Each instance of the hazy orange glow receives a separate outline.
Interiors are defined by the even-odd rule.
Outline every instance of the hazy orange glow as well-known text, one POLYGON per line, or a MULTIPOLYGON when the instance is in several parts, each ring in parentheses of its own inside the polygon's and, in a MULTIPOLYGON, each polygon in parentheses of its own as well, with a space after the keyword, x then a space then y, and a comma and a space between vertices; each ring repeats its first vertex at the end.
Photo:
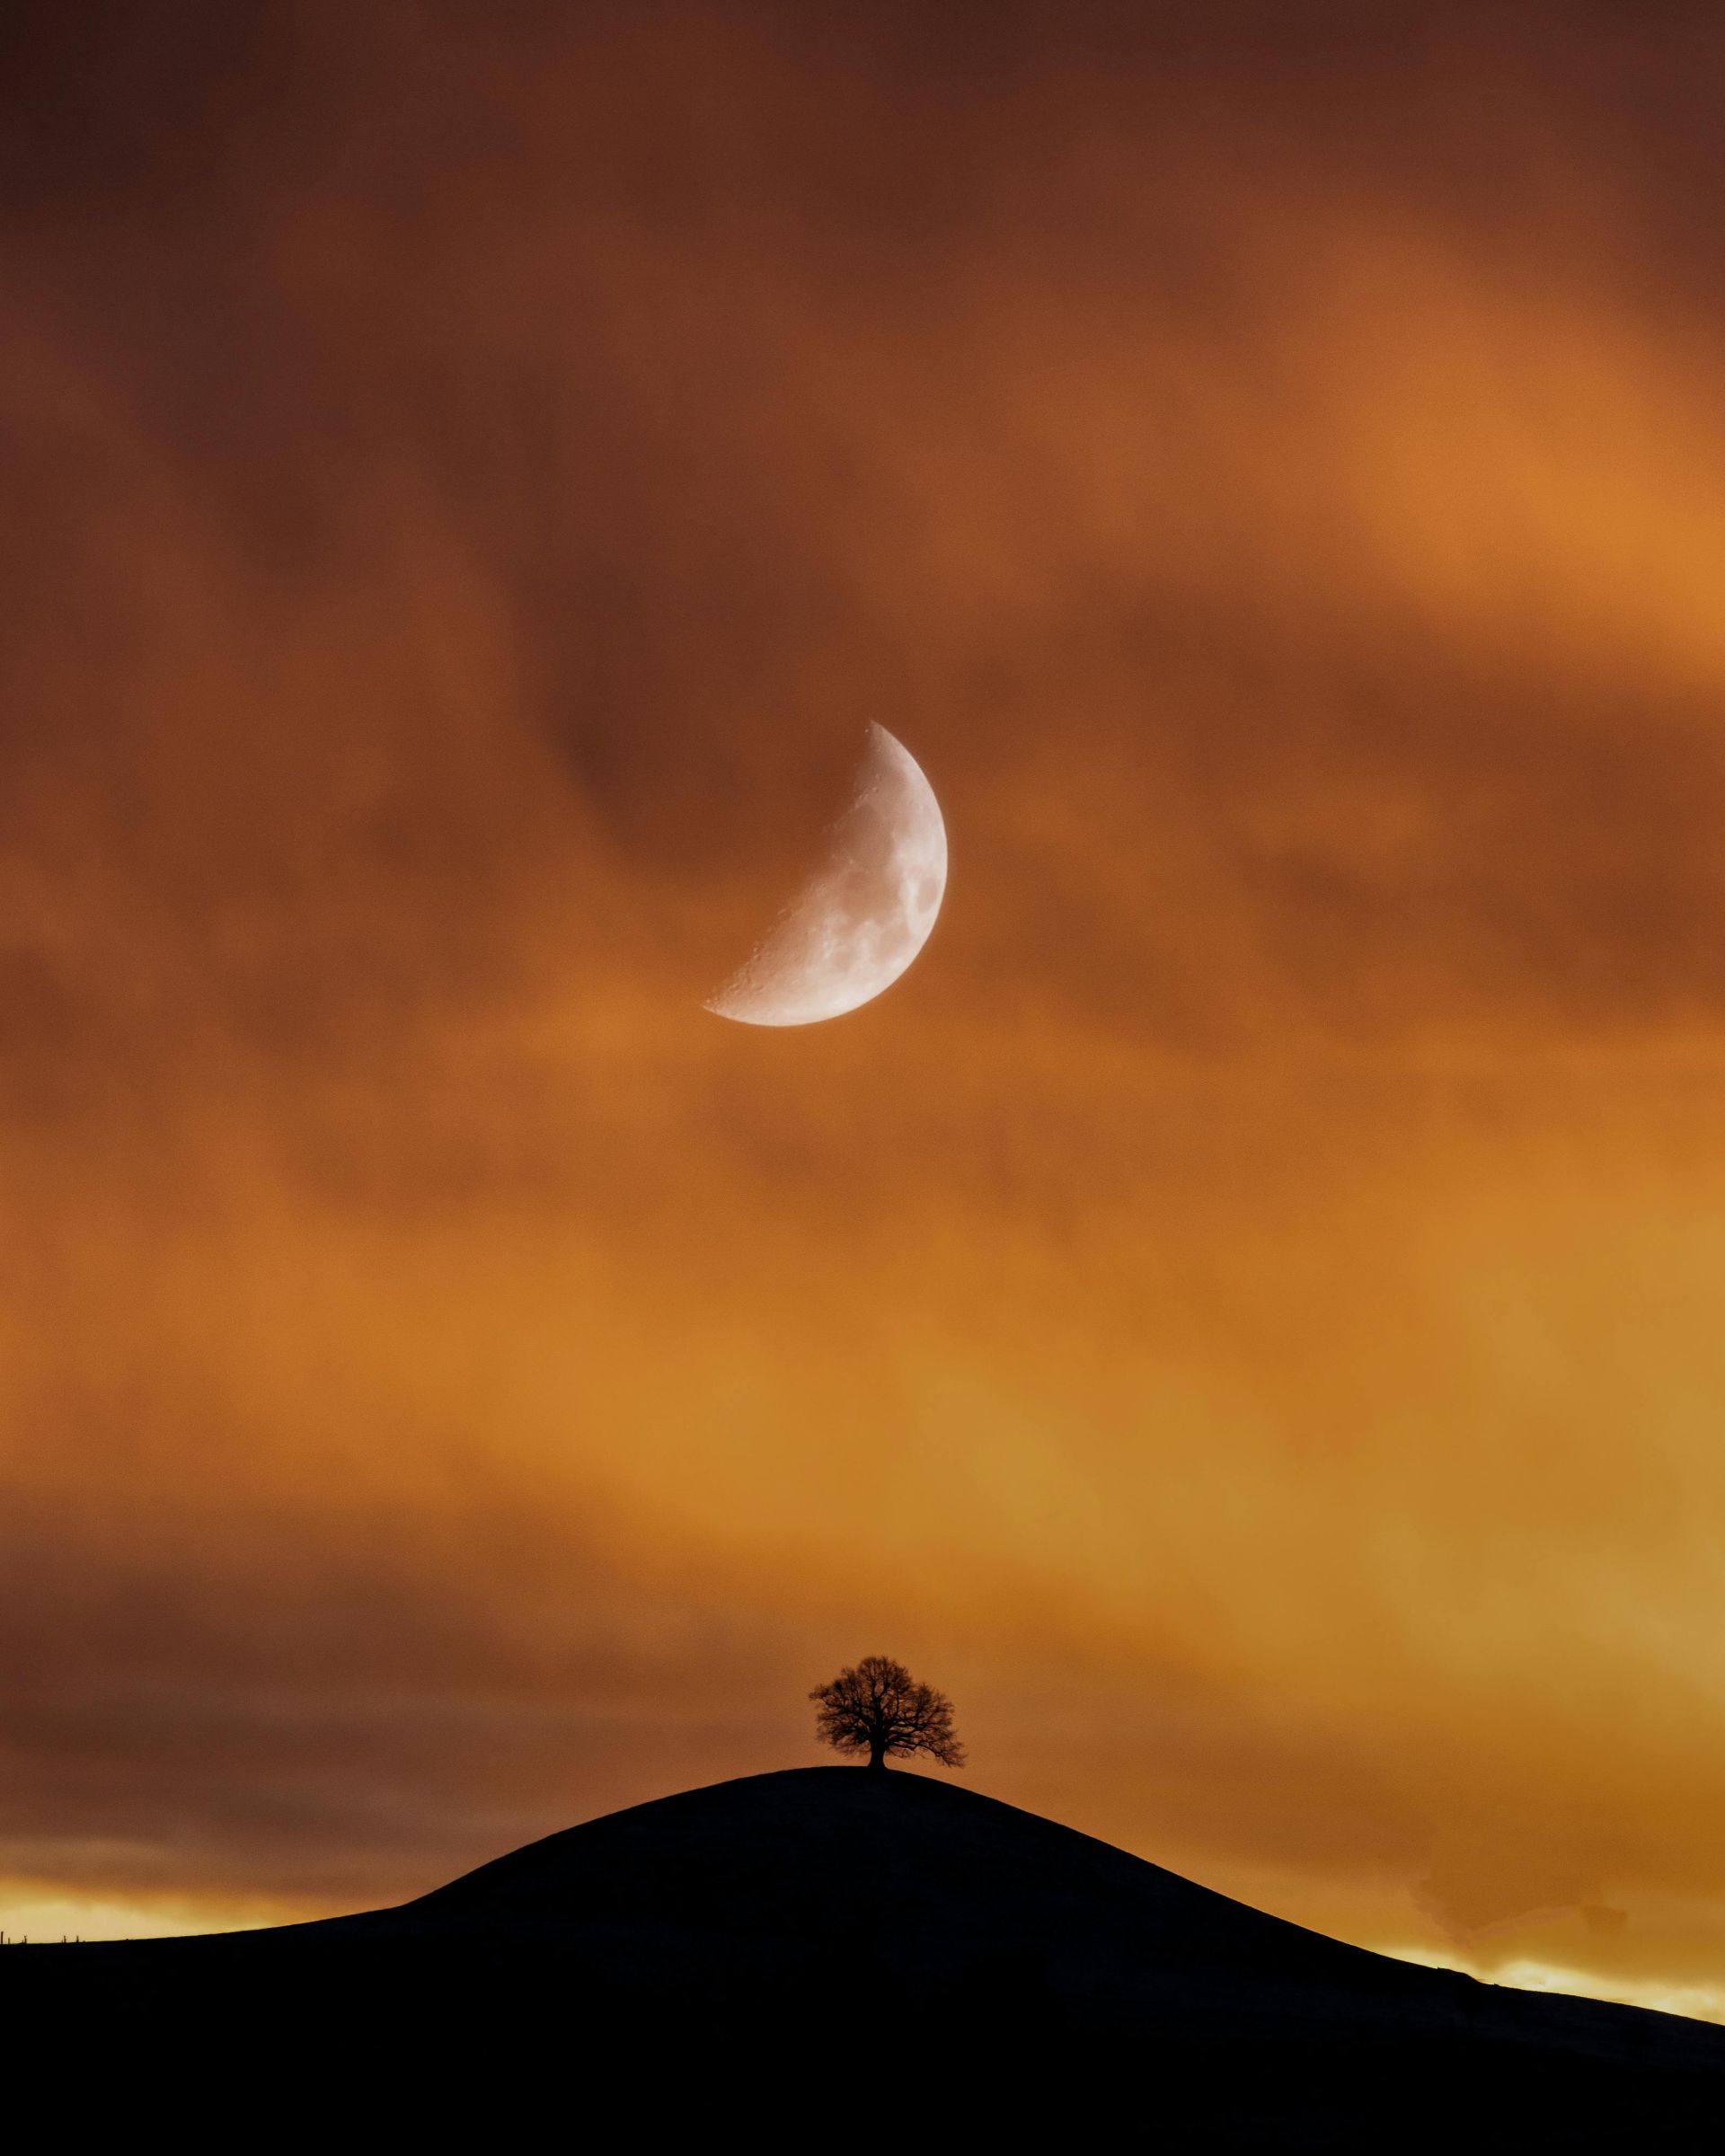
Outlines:
POLYGON ((0 1470, 5 1930, 237 1922, 398 1898, 535 1833, 673 1786, 812 1757, 808 1685, 866 1651, 894 1652, 955 1697, 977 1785, 1365 1944, 1725 2015, 1725 438, 1717 26, 1605 8, 1419 11, 1151 10, 762 10, 208 7, 89 28, 33 7, 2 88, 6 637, 0 641, 0 1470), (792 888, 871 718, 901 737, 940 793, 952 849, 948 906, 923 959, 884 1000, 834 1026, 765 1035, 697 1008, 792 888))

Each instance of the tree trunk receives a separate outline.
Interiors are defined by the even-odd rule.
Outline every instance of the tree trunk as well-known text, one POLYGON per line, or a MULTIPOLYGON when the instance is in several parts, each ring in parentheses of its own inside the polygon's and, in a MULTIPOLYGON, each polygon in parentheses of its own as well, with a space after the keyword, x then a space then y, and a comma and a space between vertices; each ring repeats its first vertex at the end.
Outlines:
POLYGON ((886 1763, 883 1740, 871 1740, 868 1767, 871 1771, 884 1771, 886 1763))

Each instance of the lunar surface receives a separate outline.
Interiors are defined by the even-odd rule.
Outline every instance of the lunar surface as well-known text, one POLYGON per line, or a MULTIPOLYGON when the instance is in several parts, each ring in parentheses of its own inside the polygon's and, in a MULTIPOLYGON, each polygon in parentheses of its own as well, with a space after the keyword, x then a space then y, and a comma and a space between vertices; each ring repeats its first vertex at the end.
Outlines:
POLYGON ((878 996, 907 969, 933 930, 947 882, 947 845, 944 824, 933 791, 915 759, 889 731, 873 724, 849 805, 831 829, 826 858, 743 966, 707 1003, 706 1009, 739 1023, 779 1027, 804 1025, 841 1016, 878 996))

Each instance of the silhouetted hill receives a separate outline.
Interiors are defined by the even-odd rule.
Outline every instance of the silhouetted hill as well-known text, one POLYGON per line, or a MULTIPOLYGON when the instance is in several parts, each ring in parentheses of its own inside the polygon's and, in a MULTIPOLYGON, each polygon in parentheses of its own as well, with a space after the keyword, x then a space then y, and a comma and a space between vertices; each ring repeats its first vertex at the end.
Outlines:
POLYGON ((1725 2087, 1725 2031, 1668 2016, 1483 1985, 1346 1946, 1243 1906, 1087 1836, 948 1783, 904 1773, 822 1767, 739 1780, 652 1802, 545 1838, 396 1909, 270 1931, 201 1939, 8 1952, 0 1957, 7 2012, 30 2010, 39 2037, 243 2019, 252 2045, 277 2041, 306 2069, 367 2071, 370 2045, 453 2044, 466 2070, 507 2057, 504 2093, 544 2086, 571 2041, 612 2075, 706 2056, 778 2089, 818 2080, 823 2052, 864 2041, 902 2051, 901 2082, 964 2062, 969 2112, 1092 2103, 1141 2088, 1178 2147, 1403 2148, 1460 2135, 1467 2147, 1708 2147, 1725 2087))

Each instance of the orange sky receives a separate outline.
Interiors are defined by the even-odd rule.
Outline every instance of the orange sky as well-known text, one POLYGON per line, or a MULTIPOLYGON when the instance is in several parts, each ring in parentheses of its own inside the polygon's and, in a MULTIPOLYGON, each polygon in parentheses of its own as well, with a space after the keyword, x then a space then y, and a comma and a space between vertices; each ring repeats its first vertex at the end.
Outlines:
POLYGON ((741 9, 208 4, 111 18, 23 8, 0 80, 0 395, 7 634, 0 642, 0 1925, 137 1931, 378 1903, 616 1803, 812 1756, 808 1686, 863 1651, 895 1651, 956 1697, 975 1784, 1365 1944, 1725 2015, 1725 722, 1721 34, 1711 10, 1275 8, 741 9), (827 1028, 762 1033, 698 1009, 795 883, 870 719, 901 736, 942 796, 953 854, 949 904, 924 959, 880 1003, 827 1028))

